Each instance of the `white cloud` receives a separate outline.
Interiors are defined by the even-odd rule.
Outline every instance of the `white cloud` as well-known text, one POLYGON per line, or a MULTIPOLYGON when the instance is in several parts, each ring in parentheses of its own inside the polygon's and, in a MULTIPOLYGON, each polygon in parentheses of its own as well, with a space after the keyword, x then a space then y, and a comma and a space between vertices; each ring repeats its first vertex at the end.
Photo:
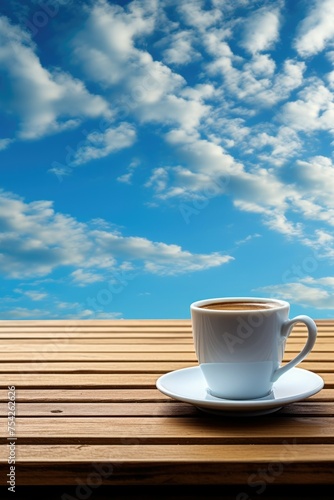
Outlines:
POLYGON ((186 272, 192 272, 219 266, 227 263, 234 259, 228 255, 222 255, 219 253, 212 253, 209 255, 198 255, 195 257, 189 252, 182 251, 181 247, 175 246, 172 252, 166 248, 165 244, 158 245, 162 252, 159 259, 151 260, 147 260, 145 263, 145 268, 148 272, 160 275, 174 275, 186 272), (176 259, 174 260, 172 268, 167 267, 171 257, 176 259))
MULTIPOLYGON (((291 182, 293 182, 295 191, 292 201, 294 208, 302 213, 305 220, 312 220, 319 221, 328 225, 331 231, 334 224, 334 164, 328 157, 318 156, 306 161, 298 160, 290 169, 291 182)), ((314 233, 314 237, 305 236, 304 242, 309 245, 319 247, 323 247, 329 254, 333 254, 333 238, 328 237, 328 232, 325 225, 323 228, 318 228, 314 233)))
POLYGON ((279 26, 280 14, 278 8, 271 9, 265 7, 256 11, 245 19, 244 32, 242 39, 240 43, 246 50, 253 54, 271 49, 274 44, 278 39, 279 35, 279 26))
POLYGON ((219 29, 212 29, 208 31, 203 34, 203 44, 209 54, 213 57, 218 61, 221 61, 222 65, 224 64, 224 59, 226 59, 226 65, 234 56, 234 55, 231 49, 226 40, 231 36, 231 29, 225 29, 221 28, 219 29))
POLYGON ((105 157, 112 153, 131 146, 133 145, 136 139, 136 132, 133 126, 129 123, 123 122, 117 126, 108 128, 103 132, 93 132, 87 135, 86 140, 84 145, 80 146, 74 155, 71 165, 77 166, 88 162, 92 160, 105 157))
POLYGON ((319 278, 309 277, 311 276, 307 276, 302 279, 303 283, 307 283, 311 285, 322 285, 327 286, 334 287, 334 277, 332 276, 319 278))
POLYGON ((25 291, 24 294, 25 295, 29 298, 34 301, 39 301, 45 299, 48 295, 45 293, 31 290, 29 291, 25 291))
POLYGON ((110 320, 115 319, 124 319, 123 314, 122 312, 116 312, 110 311, 106 312, 100 311, 95 311, 87 309, 86 311, 85 309, 85 315, 83 319, 87 318, 88 319, 106 319, 110 320))
POLYGON ((137 159, 134 159, 127 168, 127 173, 124 174, 118 177, 117 176, 117 181, 123 183, 127 184, 131 184, 135 170, 138 166, 140 163, 141 162, 137 159))
POLYGON ((263 220, 266 225, 271 229, 285 235, 288 239, 295 238, 304 239, 304 228, 302 222, 294 222, 288 219, 285 214, 280 211, 276 209, 270 212, 264 214, 263 220))
POLYGON ((92 283, 103 281, 104 278, 103 275, 87 271, 84 270, 79 268, 71 273, 70 275, 73 279, 73 283, 78 285, 79 286, 85 286, 92 283))
POLYGON ((299 160, 292 166, 291 171, 294 181, 300 190, 308 196, 311 200, 320 202, 324 208, 334 208, 334 166, 333 162, 330 158, 323 156, 317 156, 310 159, 309 161, 299 160))
POLYGON ((193 41, 193 33, 189 31, 183 30, 172 34, 168 41, 169 47, 163 51, 164 60, 169 64, 183 65, 192 62, 200 57, 200 54, 192 47, 193 41))
POLYGON ((255 133, 249 140, 247 144, 247 154, 256 154, 261 161, 261 162, 274 165, 278 167, 284 165, 286 161, 299 154, 303 146, 303 144, 297 132, 289 126, 283 126, 274 129, 271 133, 262 131, 257 133, 255 128, 255 133))
POLYGON ((241 102, 249 103, 260 108, 272 106, 289 97, 292 91, 299 87, 303 81, 303 74, 306 68, 305 62, 287 59, 283 62, 282 67, 277 70, 276 64, 270 55, 255 53, 251 59, 244 60, 239 57, 235 57, 232 53, 223 55, 214 55, 214 60, 207 64, 207 71, 213 75, 222 75, 224 79, 224 89, 226 93, 237 98, 241 102))
POLYGON ((149 187, 153 187, 156 192, 158 193, 162 193, 166 190, 168 181, 168 168, 158 167, 153 170, 151 176, 144 186, 149 187))
POLYGON ((142 122, 158 122, 170 125, 177 125, 181 127, 185 130, 189 130, 196 129, 200 124, 202 118, 210 112, 210 107, 205 105, 198 101, 193 99, 186 99, 173 95, 167 95, 159 103, 155 103, 151 105, 147 105, 138 110, 138 116, 142 122))
POLYGON ((209 10, 203 9, 204 5, 204 0, 192 0, 192 2, 179 2, 178 9, 181 15, 183 20, 188 26, 195 27, 199 30, 204 30, 217 23, 217 21, 221 20, 222 14, 221 9, 217 8, 213 8, 209 10))
POLYGON ((187 166, 167 167, 160 167, 154 170, 151 177, 146 186, 154 188, 159 198, 168 198, 176 196, 187 197, 197 197, 210 196, 212 189, 215 195, 225 192, 226 186, 230 181, 232 175, 236 175, 242 172, 242 166, 235 161, 232 156, 226 154, 221 146, 212 142, 199 138, 195 135, 187 134, 183 129, 176 129, 169 132, 166 136, 167 141, 184 160, 187 166))
POLYGON ((51 202, 42 200, 28 203, 10 193, 0 192, 0 227, 1 231, 0 242, 0 270, 5 276, 22 279, 35 276, 47 276, 57 269, 66 267, 74 281, 82 285, 98 281, 100 275, 105 280, 113 277, 115 272, 128 272, 136 269, 163 275, 171 275, 203 270, 225 264, 231 260, 231 256, 215 252, 208 254, 197 254, 183 249, 178 245, 152 241, 143 237, 131 236, 124 236, 115 230, 97 229, 95 225, 81 223, 71 216, 55 212, 51 202))
POLYGON ((32 309, 24 307, 16 307, 15 309, 11 309, 9 310, 3 311, 3 317, 5 316, 6 319, 35 319, 50 318, 51 315, 50 312, 42 308, 43 309, 32 309))
POLYGON ((30 299, 34 301, 39 301, 44 299, 48 297, 48 294, 40 291, 32 290, 23 290, 18 288, 13 291, 29 298, 30 299))
POLYGON ((214 252, 210 254, 192 254, 188 251, 183 250, 179 245, 171 244, 166 244, 162 242, 154 242, 142 237, 127 237, 114 233, 108 233, 100 231, 95 231, 94 235, 97 246, 108 253, 112 253, 116 256, 120 255, 127 260, 138 260, 143 261, 145 270, 156 274, 171 275, 201 270, 222 265, 233 259, 231 256, 214 252))
POLYGON ((2 138, 4 139, 0 139, 0 151, 3 150, 4 150, 13 142, 12 139, 6 138, 2 138))
MULTIPOLYGON (((133 2, 129 4, 130 9, 126 10, 117 5, 102 0, 91 7, 84 30, 77 35, 74 44, 75 55, 84 66, 88 75, 95 80, 102 82, 106 85, 114 85, 123 80, 127 79, 141 65, 149 69, 152 65, 152 58, 149 53, 136 49, 134 42, 137 36, 152 33, 155 24, 156 10, 152 1, 152 8, 146 10, 138 8, 140 3, 133 2)), ((150 2, 146 2, 147 7, 150 2)))
POLYGON ((260 204, 262 212, 270 207, 285 208, 285 200, 288 191, 275 175, 264 169, 258 168, 251 172, 247 172, 241 163, 237 162, 231 155, 227 154, 221 146, 207 140, 201 139, 194 135, 187 134, 182 130, 172 130, 167 134, 166 139, 183 158, 185 166, 159 168, 154 171, 148 186, 154 187, 158 196, 164 198, 176 196, 189 197, 198 195, 208 197, 226 193, 233 195, 235 203, 260 204))
POLYGON ((27 203, 9 193, 1 192, 0 197, 0 225, 1 229, 0 242, 1 251, 0 260, 0 268, 4 274, 17 278, 31 276, 43 276, 49 274, 52 270, 60 265, 78 265, 86 259, 86 253, 93 249, 92 244, 86 237, 84 232, 85 226, 69 216, 55 212, 50 201, 39 201, 27 203))
POLYGON ((334 305, 334 281, 333 277, 315 278, 306 276, 298 281, 274 285, 263 287, 259 289, 263 292, 269 293, 275 296, 306 307, 313 307, 320 310, 323 309, 333 309, 334 305))
POLYGON ((39 319, 76 319, 74 320, 83 319, 122 319, 123 314, 120 312, 108 311, 108 312, 93 310, 88 308, 84 308, 79 302, 61 302, 57 301, 52 304, 52 309, 49 305, 39 309, 35 308, 33 309, 25 307, 17 307, 14 309, 4 309, 2 312, 2 319, 39 319))
MULTIPOLYGON (((136 118, 142 123, 155 122, 180 126, 188 129, 197 127, 202 119, 209 113, 210 109, 203 101, 208 95, 204 93, 198 99, 199 89, 196 96, 183 93, 187 83, 183 77, 158 60, 154 60, 151 54, 136 46, 137 37, 149 34, 153 31, 157 18, 157 9, 155 1, 147 12, 139 9, 134 17, 133 11, 101 1, 91 9, 85 28, 77 37, 74 43, 75 47, 74 51, 78 63, 82 65, 88 78, 98 83, 110 92, 110 98, 116 116, 124 118, 131 116, 136 118)), ((187 36, 183 34, 177 41, 183 45, 183 52, 178 50, 178 56, 184 59, 187 36)), ((167 58, 172 57, 175 63, 176 51, 167 53, 167 58)), ((171 38, 173 44, 177 39, 171 38)))
POLYGON ((326 130, 333 134, 334 132, 334 94, 324 83, 320 78, 314 77, 308 81, 307 85, 299 92, 297 100, 286 103, 283 107, 281 113, 281 120, 297 131, 303 131, 308 132, 326 130))
POLYGON ((81 81, 60 70, 49 70, 43 67, 27 34, 15 26, 11 25, 6 17, 0 17, 0 63, 6 79, 12 90, 12 96, 3 95, 1 99, 4 109, 19 116, 20 120, 19 136, 24 139, 35 139, 49 133, 54 133, 78 126, 82 118, 87 117, 93 118, 103 115, 109 115, 108 105, 104 99, 89 92, 81 81))
POLYGON ((235 245, 240 246, 247 243, 252 240, 256 238, 262 237, 261 234, 257 233, 253 233, 255 234, 251 234, 240 240, 236 241, 235 245))
POLYGON ((320 249, 329 259, 334 257, 333 240, 327 236, 334 223, 334 185, 332 181, 334 166, 331 160, 325 157, 316 157, 309 162, 298 160, 293 164, 284 161, 301 147, 296 133, 287 127, 281 127, 276 137, 263 132, 257 136, 252 137, 248 142, 259 149, 267 146, 273 151, 263 155, 262 160, 247 168, 230 155, 217 143, 202 139, 198 135, 178 129, 170 131, 166 136, 167 142, 173 146, 175 155, 183 160, 183 164, 176 166, 167 166, 154 169, 146 187, 153 189, 157 199, 173 199, 181 203, 188 199, 197 199, 207 204, 211 198, 224 195, 230 196, 234 205, 237 209, 259 215, 264 225, 288 238, 293 238, 310 247, 320 249), (307 228, 307 221, 317 221, 325 224, 323 228, 307 228), (270 154, 272 155, 271 168, 267 168, 270 154), (326 225, 330 228, 326 232, 326 225))
POLYGON ((311 5, 308 14, 301 23, 299 27, 299 33, 295 40, 295 47, 299 55, 303 57, 307 57, 312 56, 324 50, 329 42, 332 44, 334 40, 334 4, 332 0, 314 0, 310 3, 311 5))
POLYGON ((125 174, 124 174, 118 177, 117 176, 117 181, 123 183, 127 184, 131 184, 132 176, 133 175, 132 172, 130 172, 125 174))
POLYGON ((235 204, 240 207, 245 203, 256 207, 261 207, 261 211, 267 216, 274 217, 273 209, 275 211, 275 217, 281 219, 279 216, 287 207, 287 197, 293 193, 292 189, 277 178, 274 173, 262 168, 257 168, 250 172, 245 171, 238 175, 231 178, 228 189, 233 196, 235 204))

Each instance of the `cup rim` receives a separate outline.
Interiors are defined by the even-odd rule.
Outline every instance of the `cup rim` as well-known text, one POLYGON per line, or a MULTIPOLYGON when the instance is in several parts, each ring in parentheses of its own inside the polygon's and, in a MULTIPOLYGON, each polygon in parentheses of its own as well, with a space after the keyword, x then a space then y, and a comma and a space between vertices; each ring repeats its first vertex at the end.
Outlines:
MULTIPOLYGON (((213 309, 204 309, 202 306, 209 304, 223 302, 227 303, 232 302, 264 302, 272 304, 277 307, 270 308, 271 311, 275 311, 286 308, 286 307, 290 308, 290 303, 286 300, 267 297, 249 297, 239 296, 233 297, 227 296, 225 297, 216 297, 212 298, 202 299, 195 301, 190 304, 190 309, 198 311, 205 312, 205 314, 222 314, 248 313, 251 311, 248 309, 225 310, 213 309)), ((256 311, 267 311, 269 310, 264 308, 263 309, 259 309, 256 311)))

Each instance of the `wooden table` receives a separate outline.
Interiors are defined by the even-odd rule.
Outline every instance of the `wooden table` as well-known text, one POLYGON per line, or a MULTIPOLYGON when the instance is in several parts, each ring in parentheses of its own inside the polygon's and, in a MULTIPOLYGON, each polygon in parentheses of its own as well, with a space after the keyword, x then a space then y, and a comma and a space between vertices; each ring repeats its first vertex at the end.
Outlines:
MULTIPOLYGON (((193 347, 190 320, 0 321, 0 481, 2 498, 19 498, 6 495, 10 471, 9 456, 15 456, 15 491, 48 488, 47 498, 73 499, 91 498, 148 498, 198 498, 205 498, 215 485, 220 485, 215 497, 242 500, 269 498, 296 498, 296 491, 305 491, 300 498, 333 498, 319 495, 322 485, 334 485, 334 320, 317 320, 318 338, 312 353, 298 366, 318 373, 325 380, 325 387, 318 393, 305 400, 291 404, 272 414, 254 418, 232 418, 203 413, 191 404, 174 400, 156 389, 156 380, 164 373, 198 364, 193 347), (197 497, 188 489, 196 484, 197 497), (15 421, 10 413, 14 408, 15 401, 15 421)), ((305 341, 304 325, 298 324, 288 342, 285 362, 291 358, 305 341)))

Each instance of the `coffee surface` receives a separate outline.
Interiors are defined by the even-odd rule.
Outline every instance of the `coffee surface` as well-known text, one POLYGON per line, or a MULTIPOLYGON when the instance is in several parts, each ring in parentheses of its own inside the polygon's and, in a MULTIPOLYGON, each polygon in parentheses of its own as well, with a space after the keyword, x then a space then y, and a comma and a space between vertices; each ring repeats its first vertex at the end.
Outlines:
POLYGON ((271 309, 277 307, 277 305, 273 303, 267 302, 256 302, 234 301, 229 302, 224 302, 210 303, 199 307, 204 309, 219 310, 229 310, 233 311, 238 310, 266 310, 271 309))

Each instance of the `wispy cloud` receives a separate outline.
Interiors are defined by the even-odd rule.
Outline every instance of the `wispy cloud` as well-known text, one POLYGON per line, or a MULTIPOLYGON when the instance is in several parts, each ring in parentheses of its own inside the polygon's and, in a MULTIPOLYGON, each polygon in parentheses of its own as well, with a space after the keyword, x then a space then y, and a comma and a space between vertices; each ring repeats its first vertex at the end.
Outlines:
POLYGON ((0 238, 1 253, 0 258, 0 269, 3 274, 13 278, 25 278, 50 275, 56 269, 66 267, 71 273, 72 281, 82 286, 102 279, 113 276, 113 272, 118 269, 127 271, 135 268, 139 271, 163 275, 173 275, 199 271, 223 265, 231 261, 231 256, 217 252, 198 254, 183 249, 178 245, 152 241, 144 237, 132 236, 124 236, 118 231, 97 229, 95 224, 81 223, 73 217, 55 211, 51 202, 42 200, 28 203, 10 193, 1 192, 0 197, 0 226, 2 230, 0 238))
POLYGON ((77 319, 122 319, 123 315, 122 312, 112 312, 96 311, 88 308, 83 309, 81 303, 61 303, 62 306, 57 309, 48 310, 46 307, 38 309, 36 308, 18 307, 2 311, 2 318, 13 320, 28 319, 77 319))
POLYGON ((16 308, 4 310, 3 315, 7 319, 49 319, 54 315, 49 311, 43 308, 37 309, 39 308, 16 307, 16 308))
POLYGON ((3 150, 5 150, 13 141, 14 140, 7 138, 3 138, 5 139, 0 139, 0 151, 3 150))
POLYGON ((306 276, 298 281, 274 285, 263 287, 259 289, 262 292, 268 293, 281 298, 291 301, 296 304, 299 304, 305 307, 313 307, 317 309, 334 309, 334 277, 330 276, 329 277, 315 278, 306 276))
POLYGON ((243 245, 256 238, 262 237, 261 236, 261 234, 255 233, 253 234, 251 234, 240 240, 236 241, 236 245, 239 246, 243 245))
POLYGON ((134 127, 130 124, 124 122, 116 126, 107 128, 103 133, 95 132, 88 134, 84 145, 78 148, 73 155, 73 159, 69 164, 75 166, 81 165, 90 161, 105 157, 112 153, 131 146, 133 145, 136 139, 136 132, 134 127))
POLYGON ((84 269, 78 269, 74 271, 69 275, 73 278, 73 283, 78 285, 81 286, 85 286, 92 283, 100 282, 104 280, 104 276, 101 274, 99 274, 83 270, 84 269))
POLYGON ((134 159, 127 168, 127 172, 118 177, 117 176, 117 181, 123 183, 127 184, 131 184, 135 170, 138 166, 139 166, 140 162, 138 159, 134 159))
POLYGON ((26 297, 27 297, 33 301, 39 301, 43 300, 48 297, 48 294, 44 292, 35 290, 29 290, 15 289, 14 291, 26 297))
POLYGON ((18 134, 21 139, 35 139, 47 134, 54 133, 71 128, 77 127, 83 117, 96 117, 109 114, 108 104, 101 96, 93 95, 87 90, 83 82, 74 78, 69 74, 59 69, 51 70, 44 68, 36 52, 36 48, 27 33, 18 27, 11 24, 5 16, 0 17, 0 63, 4 72, 5 78, 12 90, 11 97, 6 96, 6 102, 0 102, 9 113, 13 113, 21 119, 18 134))

